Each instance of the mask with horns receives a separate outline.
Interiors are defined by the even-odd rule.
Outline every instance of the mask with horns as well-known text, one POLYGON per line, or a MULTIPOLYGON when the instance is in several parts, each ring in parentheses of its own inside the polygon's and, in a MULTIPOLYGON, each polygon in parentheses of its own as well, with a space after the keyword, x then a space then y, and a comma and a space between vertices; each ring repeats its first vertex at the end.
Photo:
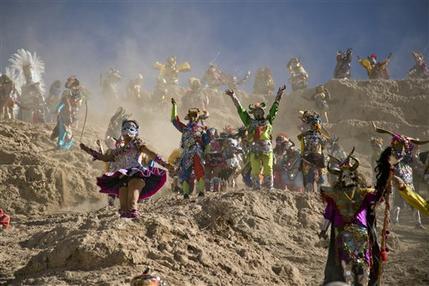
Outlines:
POLYGON ((341 185, 345 187, 349 187, 354 186, 358 184, 358 175, 357 170, 359 166, 359 160, 353 156, 355 150, 354 146, 352 150, 349 154, 344 160, 340 160, 332 156, 330 158, 327 168, 329 173, 333 174, 338 176, 338 180, 341 184, 341 185))

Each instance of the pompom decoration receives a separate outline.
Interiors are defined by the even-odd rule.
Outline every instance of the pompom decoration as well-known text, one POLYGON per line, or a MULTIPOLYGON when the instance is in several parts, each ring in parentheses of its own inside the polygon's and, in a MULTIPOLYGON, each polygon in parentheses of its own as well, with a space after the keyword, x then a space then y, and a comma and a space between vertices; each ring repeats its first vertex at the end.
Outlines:
POLYGON ((386 250, 384 249, 383 249, 380 254, 381 260, 384 262, 386 262, 388 258, 388 254, 386 250))

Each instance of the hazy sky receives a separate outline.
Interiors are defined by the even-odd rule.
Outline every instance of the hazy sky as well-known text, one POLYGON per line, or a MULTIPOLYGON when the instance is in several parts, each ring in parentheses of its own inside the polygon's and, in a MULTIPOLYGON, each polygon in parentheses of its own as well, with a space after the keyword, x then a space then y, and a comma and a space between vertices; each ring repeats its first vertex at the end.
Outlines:
POLYGON ((373 52, 383 59, 390 51, 394 54, 391 64, 391 74, 393 78, 402 78, 414 63, 409 52, 413 49, 423 50, 428 57, 429 51, 429 0, 344 1, 336 0, 322 1, 298 0, 291 1, 0 1, 0 68, 4 68, 10 55, 18 48, 25 48, 37 52, 46 63, 46 78, 48 84, 56 78, 63 79, 71 74, 76 74, 85 83, 94 88, 98 87, 99 74, 111 66, 118 67, 127 78, 141 71, 145 76, 147 85, 152 87, 156 74, 151 65, 157 60, 163 60, 170 55, 177 55, 178 62, 191 61, 192 71, 181 78, 183 83, 189 75, 200 76, 207 69, 207 65, 218 55, 215 62, 226 71, 241 74, 261 66, 272 67, 276 83, 287 82, 286 62, 295 55, 301 58, 313 85, 331 79, 335 62, 335 53, 338 49, 353 48, 354 58, 352 74, 354 78, 365 78, 366 74, 356 62, 356 55, 363 57, 373 52))

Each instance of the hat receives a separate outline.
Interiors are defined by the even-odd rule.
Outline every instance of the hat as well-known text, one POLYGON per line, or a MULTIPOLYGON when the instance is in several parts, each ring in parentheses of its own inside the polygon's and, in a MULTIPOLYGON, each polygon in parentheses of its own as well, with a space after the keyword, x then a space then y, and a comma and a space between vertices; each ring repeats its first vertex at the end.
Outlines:
POLYGON ((257 110, 264 110, 266 108, 266 104, 263 102, 258 102, 254 104, 250 104, 249 107, 249 113, 253 113, 257 110))
POLYGON ((199 108, 190 108, 188 111, 187 115, 185 116, 185 120, 191 120, 189 119, 194 118, 196 119, 200 116, 201 112, 199 108))
POLYGON ((359 161, 353 154, 355 150, 355 146, 345 159, 341 160, 330 155, 329 154, 330 160, 327 169, 329 173, 333 174, 338 175, 343 171, 345 170, 356 171, 359 166, 360 162, 359 161), (336 167, 332 167, 331 161, 332 163, 332 161, 336 163, 336 167))

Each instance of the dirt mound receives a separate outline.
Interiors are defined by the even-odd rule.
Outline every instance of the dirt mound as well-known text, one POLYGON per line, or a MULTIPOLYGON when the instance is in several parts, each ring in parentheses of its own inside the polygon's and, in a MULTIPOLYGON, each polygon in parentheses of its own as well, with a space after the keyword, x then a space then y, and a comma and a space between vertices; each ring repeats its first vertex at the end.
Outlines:
MULTIPOLYGON (((127 285, 133 276, 140 274, 148 266, 157 271, 171 285, 320 285, 322 278, 327 251, 317 237, 318 227, 323 206, 318 195, 280 192, 260 192, 242 190, 223 193, 212 193, 196 200, 184 201, 173 196, 166 196, 142 205, 143 217, 136 221, 120 219, 114 209, 102 209, 85 214, 61 214, 45 216, 40 218, 20 218, 9 235, 15 239, 1 238, 2 245, 6 245, 0 269, 7 285, 81 285, 85 283, 101 285, 127 285)), ((390 260, 384 278, 387 285, 397 285, 396 281, 406 281, 412 285, 420 285, 427 277, 426 270, 411 266, 418 262, 423 266, 427 261, 427 255, 418 255, 405 262, 403 256, 416 251, 427 252, 427 230, 415 231, 408 225, 393 227, 396 233, 392 233, 390 260), (397 274, 397 263, 402 263, 406 269, 412 267, 413 275, 397 274), (407 230, 406 238, 398 237, 407 230)))
MULTIPOLYGON (((327 251, 320 242, 317 236, 323 206, 317 195, 282 192, 259 192, 240 190, 208 194, 203 198, 185 201, 166 191, 141 205, 142 218, 136 221, 120 219, 114 208, 98 208, 105 203, 105 197, 99 195, 94 178, 102 171, 102 163, 92 161, 87 155, 77 149, 66 152, 57 151, 49 138, 51 126, 38 126, 12 121, 0 121, 0 207, 12 215, 12 229, 0 233, 0 285, 127 285, 133 276, 140 274, 148 266, 157 271, 171 285, 319 285, 322 280, 327 251)), ((429 91, 429 81, 350 81, 334 80, 327 83, 333 97, 327 128, 341 138, 341 143, 348 149, 355 145, 363 166, 367 165, 369 137, 375 135, 369 123, 373 120, 382 127, 397 130, 412 136, 423 138, 428 137, 429 123, 427 115, 429 91)), ((383 280, 386 285, 427 285, 429 280, 427 269, 419 266, 428 264, 428 230, 415 230, 411 212, 404 210, 404 221, 394 226, 389 244, 391 251, 383 280)), ((142 137, 164 155, 177 146, 180 134, 170 125, 168 112, 142 113, 135 111, 136 117, 142 124, 142 137)), ((279 131, 287 131, 291 137, 297 134, 298 110, 315 108, 310 98, 314 90, 308 89, 284 97, 274 128, 279 131)), ((208 125, 222 127, 227 123, 239 126, 237 113, 219 106, 212 110, 208 125)), ((90 120, 83 141, 90 144, 102 136, 109 114, 97 123, 90 120)), ((223 99, 224 104, 233 104, 223 99)))
POLYGON ((0 121, 0 207, 13 214, 18 213, 27 215, 67 208, 85 202, 89 204, 95 203, 101 198, 96 189, 94 178, 99 173, 84 154, 75 148, 69 152, 55 150, 55 145, 49 138, 52 126, 38 126, 16 121, 0 121))
MULTIPOLYGON (((317 197, 311 195, 287 193, 277 191, 270 193, 254 192, 245 190, 218 194, 211 194, 204 198, 189 202, 171 198, 161 198, 156 203, 143 205, 143 217, 137 221, 129 221, 120 219, 113 209, 103 209, 84 216, 68 214, 48 217, 37 223, 40 229, 21 241, 19 247, 38 253, 30 258, 24 267, 15 272, 16 279, 13 283, 30 283, 36 281, 44 281, 45 285, 60 283, 80 284, 89 277, 117 285, 125 282, 148 265, 155 269, 166 278, 170 285, 292 285, 317 284, 322 272, 321 266, 326 250, 318 245, 317 230, 322 206, 317 197), (103 278, 93 276, 95 272, 104 274, 103 278), (122 273, 114 276, 108 273, 122 273)), ((34 225, 34 221, 28 220, 22 224, 34 225)))

